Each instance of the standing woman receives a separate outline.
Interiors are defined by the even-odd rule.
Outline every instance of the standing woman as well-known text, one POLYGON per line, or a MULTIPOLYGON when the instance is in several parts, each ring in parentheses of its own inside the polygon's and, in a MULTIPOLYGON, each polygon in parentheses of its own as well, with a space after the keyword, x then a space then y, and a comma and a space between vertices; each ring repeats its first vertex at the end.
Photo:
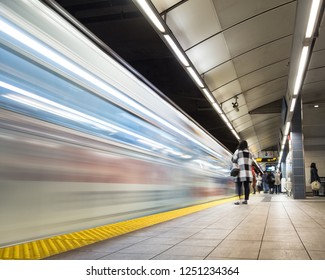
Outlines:
POLYGON ((233 155, 232 160, 232 162, 237 163, 239 167, 240 171, 238 175, 235 179, 237 191, 238 192, 239 200, 239 201, 234 203, 239 206, 242 193, 242 185, 244 185, 244 190, 245 200, 241 203, 246 205, 249 198, 250 190, 250 182, 253 182, 252 167, 253 157, 250 151, 248 150, 248 146, 247 141, 243 140, 239 144, 237 149, 233 155))
POLYGON ((260 172, 259 171, 257 178, 257 189, 259 193, 263 190, 262 181, 262 177, 260 172))
MULTIPOLYGON (((311 183, 315 181, 316 181, 320 182, 320 179, 318 175, 318 171, 316 167, 316 165, 313 161, 310 166, 311 170, 310 168, 310 181, 311 183)), ((313 190, 313 195, 315 196, 319 196, 319 190, 314 190, 313 188, 312 192, 313 190)))
POLYGON ((281 192, 281 173, 279 169, 277 168, 276 172, 274 174, 275 180, 274 185, 275 183, 275 192, 276 194, 280 194, 281 192))

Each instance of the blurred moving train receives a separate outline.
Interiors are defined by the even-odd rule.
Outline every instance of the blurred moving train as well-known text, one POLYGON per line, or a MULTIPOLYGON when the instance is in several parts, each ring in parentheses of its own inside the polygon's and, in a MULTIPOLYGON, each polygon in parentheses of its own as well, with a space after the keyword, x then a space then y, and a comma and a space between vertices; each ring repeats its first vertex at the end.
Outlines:
POLYGON ((233 184, 229 175, 231 153, 177 109, 159 95, 147 84, 111 57, 80 31, 43 2, 34 0, 0 0, 0 210, 0 247, 97 226, 214 200, 234 194, 233 184))

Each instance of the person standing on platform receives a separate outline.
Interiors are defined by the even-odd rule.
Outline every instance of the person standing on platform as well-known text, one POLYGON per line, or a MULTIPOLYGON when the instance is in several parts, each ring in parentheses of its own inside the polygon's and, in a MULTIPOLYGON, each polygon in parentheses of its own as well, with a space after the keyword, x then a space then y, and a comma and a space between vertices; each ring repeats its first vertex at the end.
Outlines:
POLYGON ((266 180, 269 186, 269 193, 272 194, 274 193, 275 181, 274 174, 270 171, 269 170, 268 175, 266 180))
POLYGON ((257 189, 259 193, 263 190, 262 181, 262 177, 260 172, 259 171, 257 178, 256 177, 257 181, 257 189))
MULTIPOLYGON (((311 170, 310 168, 310 181, 311 183, 315 181, 321 182, 320 181, 320 177, 319 179, 318 171, 316 167, 316 163, 312 162, 310 166, 311 170)), ((313 195, 315 196, 319 196, 319 190, 314 190, 313 188, 312 192, 313 190, 313 195)))
POLYGON ((239 205, 241 200, 242 190, 242 185, 244 185, 244 190, 245 200, 241 203, 243 204, 247 204, 249 199, 250 189, 250 184, 253 180, 252 167, 253 160, 253 156, 249 150, 248 151, 248 146, 247 141, 243 140, 239 144, 237 149, 233 155, 232 158, 232 162, 237 163, 239 167, 240 170, 238 175, 235 179, 237 192, 239 197, 239 201, 234 204, 239 205))
POLYGON ((275 180, 275 192, 276 194, 281 193, 281 173, 279 169, 278 168, 274 174, 275 180))
POLYGON ((268 171, 265 170, 263 174, 262 179, 263 191, 264 193, 268 193, 269 191, 269 186, 267 182, 268 171))
POLYGON ((252 169, 252 173, 253 179, 251 185, 251 186, 253 190, 253 194, 256 194, 256 174, 253 166, 252 169))

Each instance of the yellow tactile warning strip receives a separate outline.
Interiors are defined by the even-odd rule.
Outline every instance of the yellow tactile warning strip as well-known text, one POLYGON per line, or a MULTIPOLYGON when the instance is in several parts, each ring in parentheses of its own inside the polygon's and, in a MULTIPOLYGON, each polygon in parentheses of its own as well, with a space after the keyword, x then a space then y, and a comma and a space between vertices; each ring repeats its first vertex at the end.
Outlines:
POLYGON ((0 248, 0 259, 5 260, 29 260, 42 259, 54 255, 78 248, 88 245, 127 233, 150 226, 176 218, 212 207, 221 204, 237 199, 237 197, 231 197, 193 206, 183 208, 134 219, 98 227, 68 234, 61 235, 41 240, 26 243, 8 247, 0 248))

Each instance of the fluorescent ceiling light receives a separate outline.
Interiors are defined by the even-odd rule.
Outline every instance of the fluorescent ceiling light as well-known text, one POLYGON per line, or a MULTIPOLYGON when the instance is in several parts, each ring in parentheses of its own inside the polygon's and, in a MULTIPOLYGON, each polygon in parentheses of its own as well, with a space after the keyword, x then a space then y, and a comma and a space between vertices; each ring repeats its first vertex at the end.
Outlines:
POLYGON ((204 87, 203 91, 208 100, 212 103, 216 103, 215 102, 212 96, 211 97, 211 93, 205 88, 204 87))
POLYGON ((237 139, 238 141, 240 139, 239 135, 237 133, 233 128, 231 131, 237 139))
POLYGON ((148 4, 146 0, 136 0, 136 2, 140 5, 142 9, 146 14, 154 25, 158 28, 160 32, 164 33, 165 31, 165 29, 157 15, 156 15, 152 9, 148 4))
POLYGON ((293 112, 294 110, 297 98, 293 98, 291 102, 290 108, 290 112, 293 112))
POLYGON ((284 136, 288 135, 291 123, 289 120, 286 124, 284 135, 286 135, 284 136))
POLYGON ((226 122, 227 125, 230 129, 231 131, 233 129, 232 124, 230 122, 226 122))
POLYGON ((301 56, 300 58, 298 70, 295 83, 294 90, 293 94, 296 95, 298 94, 302 83, 303 75, 305 71, 305 68, 307 60, 308 52, 309 48, 308 46, 304 46, 302 50, 301 56))
POLYGON ((221 116, 226 124, 227 123, 229 122, 225 114, 221 114, 221 116))
POLYGON ((170 46, 173 50, 174 52, 180 60, 184 66, 188 67, 189 66, 189 62, 188 61, 182 52, 171 37, 168 35, 164 35, 164 37, 170 46))
POLYGON ((312 35, 315 27, 317 16, 318 11, 321 1, 319 0, 313 0, 312 4, 308 21, 305 37, 308 38, 310 38, 312 35))
POLYGON ((188 67, 187 68, 190 74, 198 85, 201 87, 205 87, 204 86, 200 78, 193 69, 194 68, 188 67))
POLYGON ((220 115, 223 114, 223 113, 219 105, 215 102, 213 102, 212 105, 220 115))

